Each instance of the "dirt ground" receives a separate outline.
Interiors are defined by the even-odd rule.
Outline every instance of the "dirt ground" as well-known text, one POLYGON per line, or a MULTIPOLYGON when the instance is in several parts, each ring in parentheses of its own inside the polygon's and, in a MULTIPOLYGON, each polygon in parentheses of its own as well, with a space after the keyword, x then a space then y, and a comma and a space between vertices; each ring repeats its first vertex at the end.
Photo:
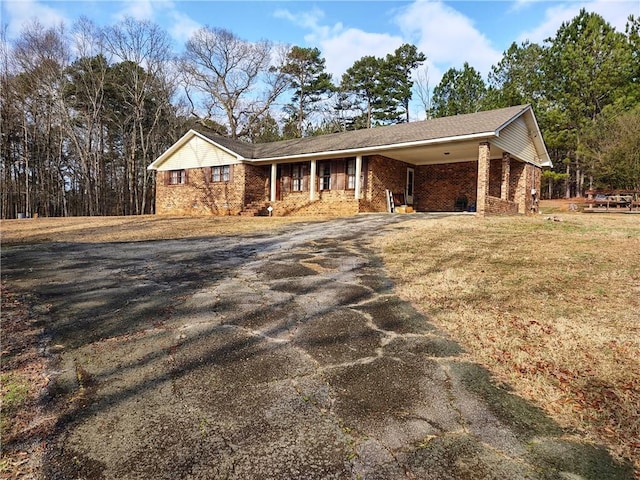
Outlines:
MULTIPOLYGON (((58 418, 43 446, 37 469, 44 479, 332 479, 564 479, 632 479, 632 467, 615 462, 601 446, 579 442, 533 406, 511 393, 508 386, 495 383, 486 371, 469 361, 462 349, 408 303, 397 297, 369 240, 418 216, 366 215, 329 221, 282 224, 268 230, 164 240, 69 242, 40 241, 2 246, 2 284, 30 304, 30 315, 43 325, 42 354, 48 360, 48 386, 42 397, 43 409, 58 418)), ((438 222, 438 216, 422 215, 424 222, 438 222)))

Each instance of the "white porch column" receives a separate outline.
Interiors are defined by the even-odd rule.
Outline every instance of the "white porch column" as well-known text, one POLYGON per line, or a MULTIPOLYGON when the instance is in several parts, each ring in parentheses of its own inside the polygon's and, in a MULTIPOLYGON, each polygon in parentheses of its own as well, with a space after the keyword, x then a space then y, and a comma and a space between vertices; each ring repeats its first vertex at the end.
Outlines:
POLYGON ((310 173, 309 183, 310 201, 314 201, 316 196, 316 170, 317 166, 316 164, 316 160, 311 160, 310 173))
POLYGON ((275 202, 276 200, 276 193, 277 171, 277 165, 278 164, 275 163, 271 164, 270 187, 270 202, 275 202))
POLYGON ((361 183, 362 161, 362 156, 357 154, 355 161, 355 199, 360 199, 361 195, 361 183))

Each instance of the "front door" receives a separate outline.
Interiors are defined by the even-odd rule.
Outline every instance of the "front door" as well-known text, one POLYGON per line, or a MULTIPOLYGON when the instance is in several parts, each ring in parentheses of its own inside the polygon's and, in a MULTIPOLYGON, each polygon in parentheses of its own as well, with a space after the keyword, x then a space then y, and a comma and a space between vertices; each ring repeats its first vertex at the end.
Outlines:
POLYGON ((407 175, 405 193, 405 203, 408 205, 413 205, 414 185, 414 179, 415 175, 414 168, 408 166, 407 171, 407 175))

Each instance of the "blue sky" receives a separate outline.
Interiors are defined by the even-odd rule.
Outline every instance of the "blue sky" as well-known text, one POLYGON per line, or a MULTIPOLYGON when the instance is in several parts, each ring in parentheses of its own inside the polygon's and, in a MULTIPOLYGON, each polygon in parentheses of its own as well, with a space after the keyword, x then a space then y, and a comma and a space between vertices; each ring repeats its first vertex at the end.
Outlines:
POLYGON ((460 68, 466 60, 486 77, 492 65, 499 61, 502 53, 514 41, 542 42, 546 37, 553 36, 563 21, 569 21, 583 8, 600 14, 616 28, 623 31, 626 19, 630 14, 640 16, 640 0, 545 1, 533 0, 491 1, 439 1, 435 0, 355 1, 266 1, 98 0, 69 1, 19 0, 1 0, 1 24, 7 27, 7 38, 16 38, 25 22, 35 18, 46 27, 64 22, 68 27, 82 14, 100 25, 112 24, 126 16, 153 21, 164 27, 174 39, 176 52, 180 51, 189 35, 203 25, 226 28, 246 40, 268 39, 274 42, 319 48, 326 59, 327 68, 338 80, 346 68, 365 55, 385 56, 403 43, 413 43, 428 57, 427 66, 431 86, 436 85, 445 71, 451 67, 460 68))

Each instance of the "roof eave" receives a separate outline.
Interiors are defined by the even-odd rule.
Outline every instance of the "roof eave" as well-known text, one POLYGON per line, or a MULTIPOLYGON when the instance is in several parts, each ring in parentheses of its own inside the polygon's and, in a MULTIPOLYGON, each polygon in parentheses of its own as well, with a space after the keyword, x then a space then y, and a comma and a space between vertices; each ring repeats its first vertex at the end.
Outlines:
POLYGON ((254 163, 283 162, 300 159, 326 158, 328 154, 333 157, 361 155, 362 154, 371 154, 376 152, 432 145, 436 145, 440 143, 459 142, 473 140, 489 139, 498 135, 493 131, 479 133, 456 136, 444 137, 433 139, 392 144, 336 150, 328 150, 320 152, 316 152, 270 157, 256 158, 247 160, 254 163))
POLYGON ((193 129, 191 129, 160 156, 147 167, 147 170, 156 170, 169 158, 185 144, 195 136, 220 149, 231 155, 236 157, 236 159, 240 161, 245 160, 243 156, 232 150, 223 146, 197 131, 193 129))
POLYGON ((537 166, 544 168, 552 168, 553 164, 549 156, 544 143, 541 132, 531 105, 529 104, 523 106, 523 109, 502 125, 496 129, 496 136, 499 136, 501 130, 505 128, 521 116, 527 114, 535 129, 535 134, 532 139, 539 159, 537 166))

